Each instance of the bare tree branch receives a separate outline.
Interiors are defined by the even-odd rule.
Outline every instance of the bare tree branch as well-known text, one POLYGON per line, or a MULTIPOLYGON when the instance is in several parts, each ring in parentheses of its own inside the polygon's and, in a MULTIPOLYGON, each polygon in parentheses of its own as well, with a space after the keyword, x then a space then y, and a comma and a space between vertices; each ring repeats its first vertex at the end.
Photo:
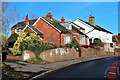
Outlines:
POLYGON ((9 18, 7 14, 9 13, 7 13, 8 7, 8 3, 7 2, 3 2, 2 5, 2 26, 1 30, 2 28, 2 33, 6 36, 8 36, 9 30, 8 32, 9 22, 9 18))

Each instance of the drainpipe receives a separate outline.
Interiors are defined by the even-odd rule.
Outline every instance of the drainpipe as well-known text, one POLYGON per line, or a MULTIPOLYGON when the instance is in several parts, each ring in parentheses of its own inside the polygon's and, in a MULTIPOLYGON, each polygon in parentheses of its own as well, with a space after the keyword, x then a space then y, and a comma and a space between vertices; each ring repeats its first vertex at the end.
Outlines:
POLYGON ((60 48, 61 46, 61 32, 60 34, 60 48))

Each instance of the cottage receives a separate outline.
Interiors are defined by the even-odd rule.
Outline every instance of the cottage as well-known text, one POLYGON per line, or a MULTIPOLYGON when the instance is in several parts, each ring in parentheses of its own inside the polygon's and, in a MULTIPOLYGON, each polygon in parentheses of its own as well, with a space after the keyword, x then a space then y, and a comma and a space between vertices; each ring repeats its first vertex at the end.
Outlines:
POLYGON ((50 12, 48 13, 47 13, 46 17, 40 17, 37 19, 29 20, 28 15, 26 16, 25 21, 21 22, 18 23, 11 28, 12 32, 12 34, 15 33, 20 34, 21 31, 28 30, 33 32, 38 35, 44 39, 44 41, 48 42, 53 43, 59 46, 59 47, 63 45, 68 44, 71 42, 74 37, 76 38, 77 42, 81 45, 87 45, 88 43, 88 37, 85 33, 85 29, 74 23, 70 21, 65 21, 64 17, 62 17, 60 21, 57 20, 53 18, 52 14, 50 12))
POLYGON ((70 22, 66 22, 63 16, 61 19, 61 21, 57 21, 57 20, 53 18, 52 14, 50 13, 51 12, 47 13, 46 17, 41 17, 38 19, 37 20, 37 21, 32 25, 42 33, 44 37, 43 39, 47 42, 51 42, 56 44, 60 47, 62 45, 68 44, 72 41, 73 37, 75 37, 79 44, 83 45, 87 44, 87 37, 84 33, 84 28, 81 28, 81 27, 77 25, 72 22, 68 21, 70 22))
POLYGON ((108 51, 108 48, 113 48, 113 47, 109 45, 112 43, 112 32, 109 31, 95 24, 95 17, 91 15, 90 14, 89 21, 90 22, 83 21, 85 20, 77 19, 75 20, 74 23, 85 29, 85 33, 89 38, 88 45, 94 45, 98 44, 96 43, 98 39, 101 43, 102 44, 103 43, 107 44, 105 46, 106 49, 107 47, 106 51, 108 51))
POLYGON ((112 36, 112 41, 116 44, 115 47, 116 48, 120 48, 120 33, 117 35, 112 36))
POLYGON ((25 26, 29 24, 29 25, 33 25, 34 23, 37 19, 35 19, 29 20, 28 15, 27 15, 25 19, 25 21, 19 22, 12 27, 11 30, 11 34, 15 33, 20 34, 20 33, 25 27, 25 26))

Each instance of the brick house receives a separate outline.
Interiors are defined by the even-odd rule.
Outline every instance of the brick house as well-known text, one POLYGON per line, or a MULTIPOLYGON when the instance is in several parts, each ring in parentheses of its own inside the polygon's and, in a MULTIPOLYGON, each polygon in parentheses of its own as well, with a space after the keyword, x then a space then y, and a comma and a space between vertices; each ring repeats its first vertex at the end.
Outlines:
POLYGON ((20 34, 20 33, 26 26, 26 25, 30 24, 28 25, 33 25, 37 19, 35 19, 29 20, 28 15, 27 15, 25 19, 25 21, 19 22, 14 25, 11 29, 11 34, 15 33, 20 34))
POLYGON ((51 13, 47 13, 46 17, 39 17, 39 19, 37 19, 37 21, 32 25, 42 33, 44 37, 43 36, 44 41, 49 42, 56 44, 60 47, 62 45, 63 45, 67 44, 71 42, 73 37, 76 37, 76 39, 80 45, 86 45, 87 43, 87 37, 84 33, 84 29, 77 25, 72 22, 68 21, 70 22, 66 22, 63 16, 61 19, 61 21, 57 21, 57 20, 53 18, 51 13))
POLYGON ((38 35, 44 39, 44 41, 56 44, 59 48, 62 44, 63 45, 70 43, 72 40, 74 36, 80 45, 84 45, 88 44, 88 37, 84 34, 85 30, 85 29, 70 21, 66 22, 63 16, 61 19, 61 21, 59 21, 53 18, 51 13, 47 13, 46 17, 40 17, 37 19, 29 20, 28 15, 26 16, 25 21, 21 22, 18 23, 11 28, 12 34, 15 33, 19 34, 21 31, 26 30, 26 29, 31 31, 38 35))
POLYGON ((27 15, 25 19, 25 21, 19 22, 12 27, 11 30, 11 34, 17 33, 18 34, 22 33, 20 32, 24 30, 29 30, 29 31, 34 33, 38 35, 42 38, 43 38, 43 34, 39 31, 33 26, 32 27, 33 23, 38 19, 29 20, 28 15, 27 15))
POLYGON ((112 41, 116 44, 116 48, 120 48, 120 33, 117 35, 112 36, 112 41))

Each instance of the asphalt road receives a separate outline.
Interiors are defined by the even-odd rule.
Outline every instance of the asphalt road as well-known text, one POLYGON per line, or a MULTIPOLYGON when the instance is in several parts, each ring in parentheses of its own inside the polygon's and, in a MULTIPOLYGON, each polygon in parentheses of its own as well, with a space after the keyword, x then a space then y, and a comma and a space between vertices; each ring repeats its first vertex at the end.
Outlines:
MULTIPOLYGON (((97 80, 97 78, 103 78, 104 79, 99 79, 101 80, 105 80, 104 76, 105 76, 106 71, 108 67, 112 65, 112 63, 114 63, 116 61, 120 60, 120 57, 110 57, 112 58, 108 58, 96 60, 86 62, 80 63, 70 66, 69 66, 65 68, 60 69, 47 74, 43 76, 37 78, 37 79, 40 78, 70 78, 68 79, 73 78, 85 78, 87 79, 88 77, 88 80, 93 80, 93 78, 96 78, 95 80, 97 80)), ((82 80, 84 79, 79 79, 82 80)))

